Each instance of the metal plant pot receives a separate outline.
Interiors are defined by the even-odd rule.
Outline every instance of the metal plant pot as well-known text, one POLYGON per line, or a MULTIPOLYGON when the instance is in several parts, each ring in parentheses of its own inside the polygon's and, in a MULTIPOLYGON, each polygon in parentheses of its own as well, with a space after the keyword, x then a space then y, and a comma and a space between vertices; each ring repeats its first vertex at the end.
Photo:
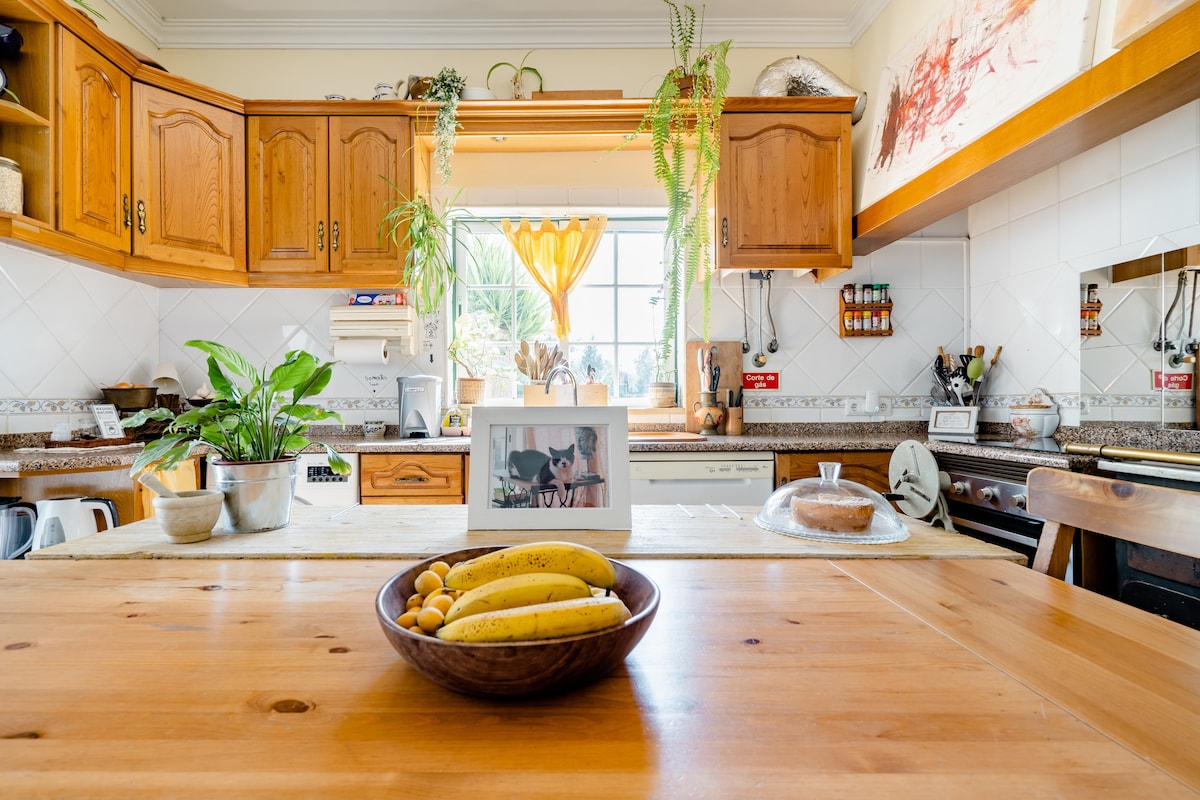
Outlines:
POLYGON ((289 525, 293 503, 298 467, 298 458, 260 462, 237 462, 213 461, 211 465, 216 488, 225 493, 222 516, 225 529, 231 533, 247 533, 279 529, 289 525))

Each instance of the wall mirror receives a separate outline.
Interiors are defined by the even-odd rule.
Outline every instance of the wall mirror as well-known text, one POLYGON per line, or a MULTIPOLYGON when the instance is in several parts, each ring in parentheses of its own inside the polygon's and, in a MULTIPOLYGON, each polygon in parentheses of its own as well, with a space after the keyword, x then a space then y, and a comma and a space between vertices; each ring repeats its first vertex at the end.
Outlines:
POLYGON ((1200 344, 1200 320, 1196 320, 1200 291, 1200 245, 1172 250, 1080 274, 1081 398, 1084 405, 1081 422, 1141 422, 1181 428, 1197 428, 1195 362, 1200 344))

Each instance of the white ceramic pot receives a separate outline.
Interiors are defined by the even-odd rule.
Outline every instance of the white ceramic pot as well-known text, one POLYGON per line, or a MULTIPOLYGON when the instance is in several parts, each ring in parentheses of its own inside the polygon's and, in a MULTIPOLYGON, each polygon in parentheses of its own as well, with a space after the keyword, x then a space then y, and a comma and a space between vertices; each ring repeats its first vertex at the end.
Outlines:
POLYGON ((1022 438, 1046 438, 1052 436, 1059 424, 1060 418, 1056 405, 1031 405, 1027 406, 1010 406, 1010 422, 1015 432, 1022 438))

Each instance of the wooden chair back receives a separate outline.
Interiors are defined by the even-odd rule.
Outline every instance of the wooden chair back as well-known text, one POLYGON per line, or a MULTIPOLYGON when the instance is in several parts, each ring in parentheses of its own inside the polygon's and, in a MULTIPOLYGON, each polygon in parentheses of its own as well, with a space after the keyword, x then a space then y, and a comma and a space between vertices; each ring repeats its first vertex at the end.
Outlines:
POLYGON ((1115 538, 1193 557, 1200 557, 1200 493, 1042 467, 1030 471, 1027 478, 1027 511, 1046 520, 1032 565, 1032 569, 1064 579, 1074 528, 1083 529, 1115 538))

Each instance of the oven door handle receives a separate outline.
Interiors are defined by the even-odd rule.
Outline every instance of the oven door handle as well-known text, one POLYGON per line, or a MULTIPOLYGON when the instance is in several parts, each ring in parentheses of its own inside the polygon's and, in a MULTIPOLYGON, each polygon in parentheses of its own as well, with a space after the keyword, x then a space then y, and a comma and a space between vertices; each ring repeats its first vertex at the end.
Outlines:
POLYGON ((971 519, 952 515, 951 520, 959 529, 974 530, 1008 540, 1024 544, 1035 548, 1039 542, 1035 539, 1009 530, 996 527, 971 519))

